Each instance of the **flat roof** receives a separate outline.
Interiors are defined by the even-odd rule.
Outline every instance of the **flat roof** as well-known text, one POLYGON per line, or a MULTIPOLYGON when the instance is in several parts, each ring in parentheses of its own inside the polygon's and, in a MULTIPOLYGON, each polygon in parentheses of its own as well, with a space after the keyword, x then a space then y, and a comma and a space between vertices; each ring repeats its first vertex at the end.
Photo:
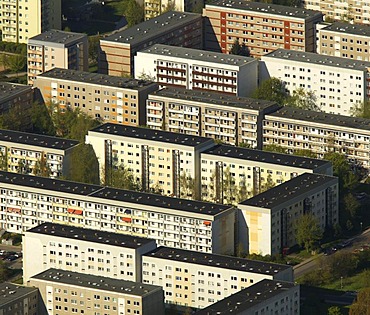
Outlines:
POLYGON ((166 97, 180 100, 189 100, 189 101, 216 105, 225 107, 225 110, 230 110, 230 108, 236 108, 254 110, 263 110, 273 106, 279 106, 276 102, 250 98, 245 97, 241 97, 230 95, 226 95, 222 93, 194 90, 185 89, 181 88, 175 88, 169 87, 150 93, 148 99, 152 96, 166 97))
POLYGON ((155 141, 160 142, 177 144, 179 145, 195 147, 202 144, 209 142, 214 142, 211 138, 189 135, 165 131, 133 126, 122 125, 110 123, 106 123, 89 131, 99 133, 106 134, 110 134, 116 136, 128 137, 133 138, 140 139, 144 141, 155 141))
MULTIPOLYGON (((37 41, 50 42, 68 45, 72 43, 85 37, 87 38, 87 35, 82 33, 70 32, 63 31, 61 30, 57 30, 53 29, 42 33, 33 37, 30 38, 29 41, 37 41)), ((29 42, 29 44, 33 44, 31 43, 29 42)))
POLYGON ((269 299, 273 298, 278 295, 291 289, 296 286, 294 283, 265 279, 255 284, 217 302, 195 313, 197 315, 216 315, 239 314, 261 303, 265 303, 269 299))
POLYGON ((37 76, 38 77, 42 77, 54 79, 84 83, 85 84, 92 84, 119 88, 123 88, 137 90, 141 90, 149 86, 154 85, 158 85, 155 82, 137 79, 112 76, 104 74, 81 71, 69 69, 54 68, 37 76))
POLYGON ((218 63, 222 65, 228 64, 226 65, 240 66, 257 61, 255 58, 239 56, 235 55, 213 52, 197 49, 181 47, 160 44, 156 44, 148 48, 140 51, 139 53, 153 54, 155 55, 171 57, 175 57, 211 63, 218 63))
POLYGON ((121 201, 135 204, 139 207, 145 205, 156 207, 208 215, 217 215, 233 207, 224 205, 200 201, 196 201, 185 199, 169 197, 155 194, 119 189, 69 181, 48 178, 0 171, 0 183, 29 187, 39 189, 50 190, 54 192, 70 193, 83 196, 87 196, 115 201, 121 201))
POLYGON ((136 25, 127 29, 119 31, 100 40, 103 41, 107 41, 123 43, 133 45, 143 42, 148 41, 152 38, 162 34, 168 33, 175 29, 193 22, 201 18, 201 14, 185 12, 170 11, 136 25))
POLYGON ((242 202, 240 202, 241 205, 252 206, 269 209, 271 209, 282 204, 283 203, 292 199, 308 193, 314 189, 323 185, 329 184, 334 181, 338 182, 338 178, 336 177, 319 174, 304 173, 292 179, 261 193, 242 202))
POLYGON ((331 164, 329 161, 317 159, 302 157, 288 154, 284 154, 272 152, 253 149, 220 144, 201 153, 202 155, 205 154, 213 155, 223 157, 227 157, 239 159, 280 165, 303 168, 306 169, 315 169, 322 166, 331 164))
POLYGON ((288 269, 292 269, 292 267, 287 265, 272 263, 241 258, 223 255, 205 253, 194 251, 165 247, 162 246, 142 256, 152 257, 191 264, 196 264, 211 267, 221 268, 253 273, 269 275, 273 276, 280 272, 288 269))
POLYGON ((29 233, 42 234, 52 236, 65 238, 72 239, 77 239, 80 241, 84 241, 97 243, 114 246, 136 249, 149 243, 153 242, 155 240, 150 239, 116 233, 106 232, 97 230, 75 227, 52 223, 43 223, 26 231, 29 233))
POLYGON ((17 95, 32 90, 32 87, 27 85, 13 83, 5 82, 0 82, 0 103, 8 100, 17 97, 17 95))
POLYGON ((320 65, 321 68, 326 66, 330 67, 343 68, 363 71, 370 67, 370 62, 364 61, 355 60, 347 58, 338 57, 318 54, 314 53, 306 52, 301 52, 293 50, 278 49, 261 57, 263 61, 265 57, 281 59, 292 61, 297 61, 303 63, 313 64, 320 65))
POLYGON ((266 115, 265 120, 267 120, 271 117, 292 119, 301 121, 301 125, 304 122, 322 124, 324 128, 328 129, 332 127, 329 126, 335 126, 343 128, 349 128, 353 129, 370 131, 370 120, 365 118, 360 118, 322 112, 306 110, 286 106, 274 112, 266 115))
MULTIPOLYGON (((8 130, 0 129, 0 141, 11 142, 16 144, 20 144, 46 148, 53 149, 66 150, 75 146, 79 144, 79 142, 75 140, 66 139, 57 137, 48 136, 37 134, 21 132, 8 130)), ((33 150, 37 150, 34 147, 33 150)))
POLYGON ((130 295, 140 296, 144 296, 158 290, 162 290, 162 287, 142 283, 111 278, 91 275, 86 273, 80 273, 67 271, 51 268, 30 278, 33 279, 65 285, 69 285, 87 288, 97 290, 107 291, 130 295))
POLYGON ((8 304, 12 303, 16 300, 22 298, 24 298, 30 294, 38 291, 38 289, 36 288, 31 287, 27 287, 20 285, 13 284, 8 282, 4 282, 0 283, 0 309, 4 307, 8 304))
POLYGON ((369 25, 359 24, 353 24, 341 22, 333 22, 333 23, 325 27, 320 30, 326 31, 330 31, 338 33, 342 33, 348 35, 370 36, 370 27, 369 25))
POLYGON ((307 19, 316 15, 322 15, 322 13, 318 11, 304 9, 267 3, 257 2, 250 2, 247 0, 240 0, 236 1, 228 0, 214 0, 207 4, 206 5, 206 9, 210 6, 216 6, 237 9, 245 11, 249 11, 260 12, 269 15, 277 15, 290 17, 307 19))

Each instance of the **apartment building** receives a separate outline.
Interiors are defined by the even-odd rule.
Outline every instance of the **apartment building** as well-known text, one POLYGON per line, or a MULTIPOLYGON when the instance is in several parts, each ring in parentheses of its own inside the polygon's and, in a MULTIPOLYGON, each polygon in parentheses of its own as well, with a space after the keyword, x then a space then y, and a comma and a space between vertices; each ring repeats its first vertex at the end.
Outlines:
POLYGON ((25 1, 19 0, 0 0, 0 8, 2 41, 20 43, 26 43, 29 38, 51 29, 61 29, 62 25, 61 20, 62 16, 61 9, 61 0, 29 0, 25 1))
POLYGON ((302 149, 309 150, 317 154, 317 158, 323 158, 326 153, 332 151, 345 154, 348 160, 355 165, 370 169, 369 143, 370 135, 370 128, 368 119, 357 118, 298 109, 285 107, 273 113, 266 115, 263 124, 263 137, 264 145, 273 144, 286 148, 290 154, 297 149, 302 149))
POLYGON ((6 82, 0 82, 0 115, 8 111, 12 108, 21 108, 24 110, 31 108, 33 102, 34 94, 34 89, 26 85, 6 82))
POLYGON ((322 22, 323 16, 321 12, 298 8, 277 5, 268 3, 254 2, 250 2, 246 0, 238 1, 226 0, 217 0, 205 5, 202 15, 206 17, 205 26, 205 46, 206 50, 217 51, 224 53, 228 53, 237 38, 240 43, 245 43, 252 57, 260 57, 265 54, 280 48, 312 52, 316 52, 316 24, 322 22))
POLYGON ((202 16, 199 14, 183 12, 170 11, 141 23, 132 27, 115 33, 100 40, 99 63, 99 73, 109 74, 115 76, 130 75, 134 75, 134 57, 137 52, 158 43, 163 44, 200 49, 203 49, 203 39, 202 16))
POLYGON ((28 286, 34 286, 38 288, 43 302, 37 314, 42 315, 67 313, 65 314, 82 313, 90 315, 97 314, 115 315, 118 314, 140 314, 144 315, 153 314, 164 315, 163 291, 160 287, 129 281, 120 280, 112 278, 91 275, 51 268, 39 274, 32 277, 28 282, 28 286))
POLYGON ((86 34, 62 31, 58 30, 50 30, 37 35, 28 39, 27 46, 27 60, 28 84, 32 85, 37 75, 39 75, 55 67, 60 68, 84 71, 88 71, 88 39, 86 34))
POLYGON ((184 12, 195 12, 193 11, 200 7, 203 7, 204 1, 202 0, 173 0, 175 1, 167 0, 145 0, 144 3, 144 11, 145 21, 158 16, 166 12, 170 8, 177 11, 184 12))
POLYGON ((204 308, 260 281, 264 279, 293 281, 293 270, 291 266, 251 260, 228 256, 207 254, 191 251, 162 247, 156 250, 143 256, 143 282, 154 285, 162 286, 164 293, 166 303, 187 306, 197 308, 204 308))
POLYGON ((47 105, 51 103, 59 104, 63 110, 68 107, 74 109, 78 109, 83 112, 102 121, 135 126, 145 124, 146 118, 146 112, 145 105, 148 94, 156 90, 158 85, 152 82, 127 78, 121 78, 100 74, 67 69, 54 68, 36 77, 33 85, 39 89, 41 100, 47 105))
POLYGON ((1 194, 0 205, 0 228, 10 232, 21 233, 42 223, 49 222, 104 231, 112 233, 120 233, 137 237, 150 238, 156 240, 157 244, 167 246, 212 253, 227 254, 234 253, 234 235, 235 211, 233 207, 197 201, 168 197, 140 192, 131 191, 67 181, 9 173, 0 171, 1 194))
POLYGON ((323 231, 328 227, 338 223, 338 209, 339 205, 338 198, 338 178, 326 175, 305 173, 242 202, 238 204, 239 212, 239 242, 249 254, 253 253, 265 255, 273 255, 281 253, 287 248, 296 245, 296 240, 294 234, 294 223, 304 214, 312 214, 317 220, 320 227, 323 231))
POLYGON ((262 129, 260 128, 264 115, 277 110, 280 106, 274 102, 234 96, 211 92, 200 91, 177 88, 166 88, 150 94, 147 101, 147 124, 150 128, 158 130, 164 129, 168 131, 213 138, 228 144, 237 145, 243 143, 251 147, 258 148, 262 148, 262 129))
POLYGON ((38 315, 39 296, 39 292, 37 288, 32 288, 18 285, 7 282, 2 282, 0 285, 0 315, 38 315))
POLYGON ((323 111, 332 114, 351 116, 356 107, 367 101, 370 95, 370 75, 369 71, 370 67, 370 62, 366 61, 357 61, 346 58, 322 55, 311 53, 279 49, 262 57, 261 74, 264 78, 275 77, 283 81, 287 90, 292 94, 295 89, 302 88, 306 91, 312 91, 316 98, 316 105, 323 111))
POLYGON ((179 197, 189 198, 200 195, 200 183, 199 179, 200 167, 200 154, 201 152, 214 146, 214 142, 212 139, 144 128, 118 125, 116 124, 105 124, 89 131, 86 137, 86 143, 91 144, 98 159, 101 172, 107 183, 109 183, 109 174, 112 167, 124 166, 131 170, 134 176, 144 191, 150 191, 157 187, 159 188, 162 194, 179 197), (192 183, 187 187, 190 180, 192 183))
MULTIPOLYGON (((117 279, 141 282, 141 255, 150 251, 156 248, 156 244, 155 240, 114 233, 75 227, 48 222, 39 225, 26 231, 23 236, 22 244, 23 260, 23 281, 26 283, 31 277, 48 269, 53 268, 93 275, 98 276, 103 276, 117 279)), ((77 214, 79 210, 68 208, 69 213, 77 214)))
POLYGON ((160 85, 160 88, 167 87, 172 87, 223 93, 238 96, 250 96, 258 86, 258 62, 255 58, 215 53, 194 49, 157 44, 147 49, 138 52, 135 58, 135 77, 138 78, 143 75, 151 77, 160 85))
POLYGON ((332 166, 330 162, 320 159, 314 159, 297 156, 276 153, 226 145, 218 145, 210 149, 201 153, 201 170, 202 200, 213 201, 225 204, 235 204, 269 189, 273 186, 281 184, 295 177, 304 173, 312 173, 317 174, 332 175, 332 166))
POLYGON ((336 1, 335 4, 330 0, 303 0, 302 2, 305 8, 307 9, 320 11, 324 14, 326 19, 329 20, 343 21, 358 24, 370 24, 370 15, 369 4, 366 0, 362 0, 356 1, 352 0, 336 1))
POLYGON ((52 178, 68 175, 73 151, 78 145, 78 141, 61 138, 29 133, 0 129, 0 157, 1 169, 10 172, 33 175, 36 175, 42 171, 44 175, 48 175, 52 178))
POLYGON ((262 314, 291 315, 300 315, 300 286, 290 282, 285 282, 265 279, 249 287, 244 289, 234 294, 195 313, 195 315, 213 315, 228 314, 239 315, 262 314))

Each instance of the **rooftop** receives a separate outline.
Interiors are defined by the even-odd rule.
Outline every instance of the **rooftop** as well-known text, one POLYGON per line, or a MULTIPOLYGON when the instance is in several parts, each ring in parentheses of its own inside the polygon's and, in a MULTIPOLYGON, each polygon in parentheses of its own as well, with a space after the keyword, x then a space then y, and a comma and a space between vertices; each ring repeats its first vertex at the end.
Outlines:
POLYGON ((295 285, 294 283, 286 282, 265 279, 255 284, 240 291, 195 313, 197 315, 217 315, 236 314, 240 314, 249 309, 261 303, 266 303, 268 299, 274 298, 276 296, 293 288, 295 285))
POLYGON ((207 51, 189 48, 179 47, 160 44, 156 44, 148 48, 139 52, 140 54, 145 53, 158 55, 162 56, 183 58, 206 62, 209 63, 218 63, 222 65, 229 65, 242 66, 249 63, 256 62, 256 59, 250 57, 246 57, 240 56, 207 51))
POLYGON ((239 97, 230 95, 226 95, 222 93, 203 91, 183 89, 184 88, 165 88, 160 90, 153 92, 149 95, 149 100, 153 96, 165 97, 177 99, 182 100, 189 100, 189 101, 216 105, 220 106, 224 106, 226 110, 230 110, 230 108, 235 108, 255 110, 263 110, 273 106, 278 106, 275 102, 263 100, 244 97, 239 97))
POLYGON ((31 287, 27 287, 6 282, 2 282, 1 284, 0 282, 0 310, 4 307, 9 303, 11 303, 19 298, 23 298, 27 296, 28 294, 39 291, 37 290, 39 289, 31 287))
POLYGON ((322 124, 324 128, 328 129, 333 128, 329 126, 335 126, 343 128, 348 128, 360 130, 365 130, 370 131, 370 126, 369 119, 353 117, 314 111, 306 110, 290 107, 284 107, 269 115, 264 118, 268 121, 269 117, 278 117, 299 120, 303 122, 306 122, 318 124, 322 124))
POLYGON ((195 147, 202 144, 209 142, 213 142, 213 140, 209 138, 197 136, 193 136, 189 135, 152 129, 148 128, 128 126, 124 125, 120 125, 111 123, 106 123, 102 125, 90 130, 89 133, 93 132, 105 134, 109 134, 117 136, 128 137, 140 139, 144 141, 154 141, 195 147))
POLYGON ((201 19, 201 14, 185 12, 170 11, 161 15, 143 22, 127 29, 114 33, 114 34, 102 39, 102 41, 110 41, 134 45, 139 43, 148 41, 152 38, 164 33, 169 33, 174 29, 180 27, 184 25, 190 24, 197 20, 201 19))
POLYGON ((27 91, 31 91, 32 87, 31 86, 13 83, 5 82, 0 82, 0 102, 4 102, 8 100, 8 99, 12 99, 16 97, 19 93, 23 93, 27 91))
POLYGON ((358 25, 354 24, 339 22, 335 22, 322 29, 324 31, 329 31, 347 34, 348 35, 370 36, 370 27, 369 25, 359 24, 358 25))
POLYGON ((79 82, 86 84, 93 84, 112 87, 139 90, 143 89, 148 86, 153 85, 157 85, 154 82, 136 79, 119 77, 96 73, 87 72, 69 69, 54 68, 37 76, 39 77, 43 77, 62 80, 68 81, 79 82))
POLYGON ((51 223, 43 223, 26 231, 30 233, 42 234, 59 237, 74 239, 78 239, 84 241, 104 244, 107 245, 116 246, 135 249, 139 248, 144 245, 153 242, 153 240, 145 238, 136 237, 117 233, 113 233, 89 229, 68 226, 59 224, 51 223))
POLYGON ((37 41, 50 42, 68 45, 69 44, 73 43, 78 40, 80 40, 85 37, 87 37, 87 35, 82 33, 69 32, 58 30, 50 30, 30 38, 31 43, 32 45, 32 41, 37 41))
POLYGON ((263 61, 266 57, 271 58, 286 59, 290 61, 298 61, 304 63, 315 64, 321 67, 325 66, 358 70, 362 71, 370 67, 370 62, 364 61, 355 60, 347 58, 337 57, 317 54, 315 53, 294 51, 293 50, 278 49, 274 51, 263 56, 262 59, 263 61))
POLYGON ((61 138, 42 135, 15 131, 7 130, 0 129, 0 141, 10 142, 19 144, 35 146, 29 150, 37 150, 36 146, 37 147, 42 147, 50 149, 66 150, 75 146, 79 144, 78 141, 61 138))
POLYGON ((206 5, 206 9, 210 6, 217 6, 238 9, 245 11, 252 11, 259 12, 263 13, 267 15, 281 15, 296 18, 302 18, 304 19, 312 17, 316 15, 322 16, 322 13, 318 11, 308 10, 307 9, 291 7, 273 4, 258 2, 250 2, 246 0, 240 0, 236 1, 228 0, 215 0, 206 5))
POLYGON ((228 145, 218 145, 201 153, 206 154, 227 157, 253 161, 267 163, 283 165, 287 166, 298 167, 306 169, 315 169, 324 165, 330 165, 329 161, 310 158, 278 153, 259 150, 239 147, 228 145))
POLYGON ((290 180, 259 194, 240 203, 242 205, 248 206, 252 206, 269 209, 272 209, 294 198, 300 197, 300 196, 304 197, 308 193, 322 185, 330 184, 334 184, 338 182, 338 178, 330 176, 318 174, 303 173, 303 174, 293 178, 290 180))
POLYGON ((273 276, 282 271, 293 268, 291 266, 279 264, 246 259, 223 255, 203 253, 199 252, 166 247, 162 246, 144 255, 145 256, 186 263, 202 265, 212 267, 228 269, 260 274, 270 275, 273 276))
POLYGON ((48 282, 58 283, 64 285, 69 285, 87 288, 97 290, 107 291, 130 295, 140 296, 144 296, 158 290, 162 290, 162 287, 142 283, 115 279, 87 274, 80 273, 51 268, 32 277, 31 280, 35 279, 48 282))

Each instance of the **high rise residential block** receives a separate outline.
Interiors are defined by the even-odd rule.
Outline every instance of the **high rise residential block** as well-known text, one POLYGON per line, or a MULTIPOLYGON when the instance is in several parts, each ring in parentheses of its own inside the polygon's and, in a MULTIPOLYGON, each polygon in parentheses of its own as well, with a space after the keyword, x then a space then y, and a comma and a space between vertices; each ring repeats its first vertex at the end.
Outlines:
POLYGON ((57 30, 51 30, 35 36, 28 39, 27 48, 27 60, 28 84, 32 85, 37 75, 39 75, 54 68, 73 69, 73 70, 88 71, 88 39, 86 34, 68 32, 57 30))
POLYGON ((0 0, 0 8, 2 40, 3 41, 19 43, 26 43, 29 38, 51 29, 61 29, 62 25, 61 21, 62 17, 61 8, 61 0, 30 0, 26 1, 18 0, 0 0))
POLYGON ((273 113, 266 115, 263 125, 263 137, 264 145, 274 144, 283 147, 290 153, 300 149, 309 150, 316 154, 318 158, 324 158, 325 153, 332 152, 343 153, 354 166, 359 166, 370 169, 370 148, 369 144, 370 134, 370 128, 368 119, 357 118, 298 109, 294 108, 285 107, 273 113))
POLYGON ((170 11, 122 31, 117 32, 100 40, 99 63, 99 72, 115 76, 130 75, 134 75, 134 57, 138 51, 149 47, 155 44, 163 44, 200 49, 203 49, 203 39, 202 16, 199 14, 183 12, 170 11))
MULTIPOLYGON (((141 282, 141 269, 142 255, 156 248, 156 244, 155 240, 114 233, 110 233, 102 231, 69 226, 52 223, 44 223, 36 227, 26 231, 23 236, 22 244, 23 260, 23 279, 25 283, 33 276, 50 268, 62 269, 64 270, 78 272, 85 274, 108 277, 117 279, 141 282)), ((79 210, 68 208, 68 213, 74 213, 78 214, 79 210)))
POLYGON ((19 108, 20 110, 25 111, 31 108, 34 98, 34 89, 31 87, 26 85, 6 82, 0 82, 0 114, 6 113, 13 108, 19 108))
POLYGON ((110 122, 133 126, 144 125, 146 120, 146 110, 145 105, 148 94, 158 89, 158 84, 149 81, 114 77, 108 75, 65 69, 55 68, 36 77, 34 84, 40 91, 40 98, 46 105, 57 104, 63 109, 68 108, 77 109, 95 118, 100 119, 105 122, 110 122))
POLYGON ((250 96, 258 86, 258 62, 255 58, 215 53, 194 49, 157 44, 147 49, 138 52, 135 58, 135 77, 138 78, 143 75, 151 77, 162 87, 180 87, 193 90, 198 90, 216 92, 239 96, 250 96))
POLYGON ((166 88, 150 94, 147 101, 147 124, 150 128, 158 130, 164 129, 169 131, 191 135, 195 135, 212 138, 228 144, 236 145, 244 143, 254 148, 262 148, 262 120, 265 114, 275 111, 280 107, 274 102, 234 96, 217 93, 182 89, 178 88, 166 88))
POLYGON ((21 233, 42 223, 49 222, 110 232, 115 232, 133 236, 155 239, 158 245, 187 249, 210 253, 230 254, 234 252, 234 239, 235 209, 229 206, 169 197, 145 193, 60 180, 9 173, 0 171, 1 194, 0 203, 0 228, 16 233, 21 233))
POLYGON ((351 116, 357 107, 368 101, 370 94, 370 62, 352 60, 345 58, 331 56, 327 56, 311 53, 279 49, 262 57, 261 71, 261 75, 264 79, 275 77, 283 81, 287 90, 292 94, 296 90, 301 88, 305 91, 313 92, 315 97, 314 101, 319 109, 327 113, 351 116))
POLYGON ((191 136, 163 131, 137 127, 125 126, 114 124, 105 124, 89 131, 86 137, 86 143, 91 144, 98 159, 102 176, 109 185, 110 181, 110 173, 112 168, 124 166, 130 170, 143 191, 151 191, 157 187, 163 194, 177 197, 190 198, 200 195, 200 183, 199 179, 200 167, 200 154, 201 152, 214 146, 214 141, 209 138, 195 136, 191 136))
POLYGON ((316 52, 316 24, 322 22, 323 16, 321 12, 308 10, 304 9, 258 2, 223 0, 216 0, 206 4, 202 14, 206 17, 205 26, 205 46, 206 50, 219 51, 223 53, 229 53, 236 39, 240 44, 244 43, 250 51, 250 55, 254 57, 260 57, 265 54, 280 48, 312 52, 316 52))
POLYGON ((38 315, 39 299, 39 292, 37 288, 32 288, 18 285, 11 283, 6 282, 2 282, 0 285, 0 315, 38 315))
POLYGON ((40 290, 41 302, 37 315, 59 314, 61 312, 71 314, 75 313, 116 315, 117 314, 139 314, 146 315, 153 314, 164 315, 163 291, 160 287, 141 283, 91 275, 51 268, 39 274, 34 276, 28 281, 28 285, 36 287, 40 290))
POLYGON ((151 19, 167 12, 169 8, 177 11, 184 12, 195 12, 199 8, 203 8, 204 0, 145 0, 144 3, 144 8, 145 20, 151 19))
POLYGON ((239 210, 239 242, 247 253, 253 253, 265 255, 274 255, 284 252, 286 248, 289 248, 297 244, 294 229, 295 224, 303 214, 312 214, 315 218, 322 231, 338 223, 339 196, 338 193, 338 178, 326 175, 305 173, 242 202, 238 206, 239 210))
POLYGON ((258 282, 265 279, 289 281, 293 281, 293 271, 291 266, 277 264, 251 260, 228 256, 207 254, 191 251, 161 247, 143 256, 143 282, 149 284, 162 286, 165 293, 165 303, 174 304, 199 308, 204 308, 258 282))

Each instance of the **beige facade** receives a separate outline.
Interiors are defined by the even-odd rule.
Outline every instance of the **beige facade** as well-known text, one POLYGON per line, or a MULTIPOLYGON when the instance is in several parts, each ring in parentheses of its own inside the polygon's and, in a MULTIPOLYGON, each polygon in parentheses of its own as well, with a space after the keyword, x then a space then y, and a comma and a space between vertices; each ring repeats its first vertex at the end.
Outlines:
POLYGON ((203 44, 202 18, 200 14, 171 11, 122 31, 116 33, 100 40, 99 63, 99 73, 109 74, 115 76, 130 75, 134 75, 134 57, 138 51, 149 47, 156 43, 192 48, 201 49, 203 44))
POLYGON ((201 153, 201 169, 202 199, 225 204, 236 204, 269 189, 274 186, 281 184, 295 177, 304 173, 312 173, 328 175, 332 175, 332 166, 330 162, 326 161, 282 154, 225 145, 219 145, 211 149, 201 153))
POLYGON ((202 253, 161 247, 156 250, 143 256, 143 282, 149 284, 157 285, 162 287, 164 291, 166 303, 192 307, 197 308, 204 308, 260 281, 265 279, 289 281, 293 281, 293 272, 292 267, 284 265, 262 262, 227 256, 215 255, 211 255, 202 253))
POLYGON ((61 20, 62 16, 61 9, 61 0, 31 0, 24 2, 21 0, 1 0, 0 3, 1 29, 2 33, 2 41, 21 43, 26 43, 29 38, 51 29, 61 29, 61 20))
POLYGON ((297 109, 286 107, 272 114, 266 115, 263 125, 263 137, 264 145, 274 144, 286 148, 290 154, 299 149, 309 150, 317 154, 317 158, 323 158, 325 153, 330 152, 336 152, 345 154, 348 160, 355 165, 370 169, 369 143, 370 135, 369 123, 368 119, 356 118, 297 109))
POLYGON ((42 101, 47 105, 51 104, 58 104, 63 109, 68 108, 77 109, 97 119, 101 119, 104 122, 135 126, 145 124, 146 118, 145 102, 148 94, 158 89, 158 84, 148 81, 123 78, 119 78, 101 74, 65 69, 55 68, 36 77, 34 84, 40 91, 42 101))
MULTIPOLYGON (((73 227, 51 223, 44 223, 29 230, 24 233, 22 242, 23 264, 23 280, 25 284, 33 276, 50 268, 62 269, 68 271, 72 271, 90 275, 101 276, 130 281, 141 282, 141 255, 156 248, 156 243, 154 240, 120 234, 88 229, 73 227)), ((70 208, 70 212, 75 211, 70 208)))
POLYGON ((168 0, 144 0, 144 7, 145 21, 158 16, 166 12, 170 9, 182 12, 194 12, 198 8, 203 6, 203 0, 172 0, 174 1, 168 0))
POLYGON ((244 1, 239 2, 219 0, 210 4, 206 4, 203 14, 206 18, 205 25, 205 46, 206 50, 219 51, 223 53, 228 53, 236 39, 245 44, 253 57, 259 57, 280 48, 312 52, 316 52, 316 24, 322 21, 323 15, 319 12, 284 6, 265 3, 244 1))
POLYGON ((294 223, 304 214, 312 214, 317 220, 318 224, 323 232, 327 227, 333 226, 338 223, 339 196, 338 193, 338 178, 324 175, 305 173, 269 190, 242 202, 238 205, 239 211, 239 242, 247 253, 253 253, 265 255, 273 255, 281 253, 287 248, 296 245, 296 240, 294 234, 294 223))
POLYGON ((38 315, 39 297, 39 292, 37 288, 29 288, 24 286, 16 285, 12 283, 2 282, 0 285, 0 315, 38 315))
POLYGON ((35 36, 29 39, 27 45, 27 60, 28 84, 32 85, 37 75, 39 75, 54 68, 73 69, 73 70, 88 71, 88 40, 86 34, 67 32, 56 30, 51 30, 35 36))
POLYGON ((158 130, 164 129, 169 131, 191 135, 195 135, 212 138, 228 144, 237 145, 243 143, 254 148, 262 148, 262 133, 261 128, 263 115, 275 111, 280 106, 273 102, 226 95, 222 95, 218 93, 182 89, 178 88, 166 88, 150 94, 147 101, 147 124, 150 128, 158 130))
POLYGON ((42 301, 37 314, 40 315, 74 314, 74 313, 90 315, 103 314, 109 315, 124 314, 137 314, 146 315, 153 314, 164 315, 163 291, 161 287, 134 282, 121 280, 105 277, 101 277, 89 275, 57 269, 49 269, 39 274, 34 276, 28 281, 28 285, 37 287, 39 289, 42 301))
POLYGON ((25 111, 31 108, 33 102, 34 96, 34 89, 26 85, 4 82, 0 82, 0 115, 8 111, 13 108, 18 108, 25 111))

